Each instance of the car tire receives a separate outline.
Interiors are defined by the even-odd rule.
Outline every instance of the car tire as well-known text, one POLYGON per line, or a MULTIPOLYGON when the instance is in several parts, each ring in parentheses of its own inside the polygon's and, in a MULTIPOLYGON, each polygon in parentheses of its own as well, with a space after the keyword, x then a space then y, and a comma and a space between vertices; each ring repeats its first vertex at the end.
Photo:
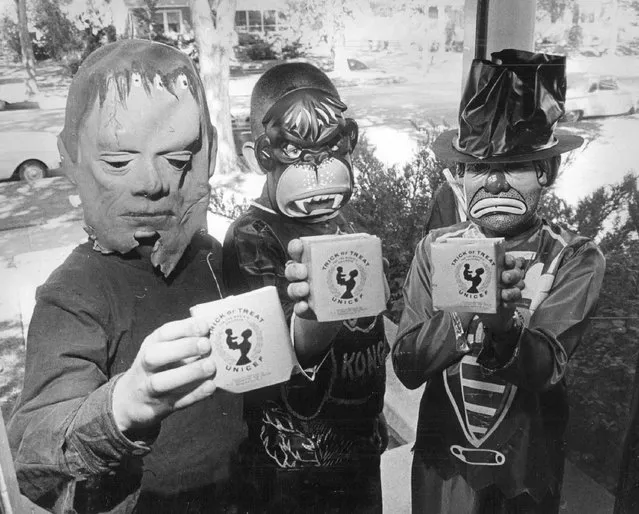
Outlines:
POLYGON ((583 111, 579 110, 572 110, 574 111, 569 111, 565 113, 562 119, 562 121, 569 123, 572 123, 577 122, 582 119, 583 115, 583 111))
POLYGON ((23 163, 18 167, 17 174, 20 180, 32 183, 36 181, 46 177, 48 168, 45 164, 39 161, 35 160, 28 160, 23 163))

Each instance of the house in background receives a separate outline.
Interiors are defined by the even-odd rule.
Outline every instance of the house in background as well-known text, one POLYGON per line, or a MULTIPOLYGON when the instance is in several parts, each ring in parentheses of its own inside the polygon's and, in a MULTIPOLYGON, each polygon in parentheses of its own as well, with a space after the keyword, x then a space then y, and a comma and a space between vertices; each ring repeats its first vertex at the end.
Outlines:
MULTIPOLYGON (((190 31, 192 23, 190 9, 187 0, 158 0, 149 19, 148 1, 143 0, 124 0, 129 12, 129 37, 145 37, 150 31, 149 21, 155 33, 163 33, 169 36, 173 35, 184 34, 190 31)), ((235 28, 238 33, 259 33, 263 34, 280 31, 286 28, 285 18, 283 12, 286 7, 286 0, 237 0, 235 20, 235 28)))
POLYGON ((149 10, 146 0, 123 0, 129 12, 128 21, 128 35, 131 37, 144 37, 148 35, 152 26, 154 32, 169 35, 185 34, 191 29, 191 15, 187 0, 159 0, 156 4, 152 14, 149 10), (149 14, 151 14, 151 19, 149 19, 149 14))
MULTIPOLYGON (((407 47, 416 42, 427 47, 435 44, 448 50, 459 45, 463 38, 463 16, 464 0, 428 0, 422 12, 397 12, 395 0, 372 0, 368 3, 360 3, 346 22, 346 46, 353 51, 381 46, 387 48, 390 41, 392 47, 407 47)), ((191 31, 192 22, 188 0, 158 0, 152 12, 148 8, 149 0, 123 0, 129 12, 128 33, 129 37, 147 37, 151 30, 173 38, 191 31)), ((284 32, 289 28, 286 16, 288 0, 237 0, 235 18, 235 29, 238 35, 246 34, 260 36, 284 32)))
POLYGON ((286 9, 286 0, 237 0, 235 23, 235 30, 239 33, 259 33, 264 34, 274 32, 280 32, 288 27, 284 13, 286 9))

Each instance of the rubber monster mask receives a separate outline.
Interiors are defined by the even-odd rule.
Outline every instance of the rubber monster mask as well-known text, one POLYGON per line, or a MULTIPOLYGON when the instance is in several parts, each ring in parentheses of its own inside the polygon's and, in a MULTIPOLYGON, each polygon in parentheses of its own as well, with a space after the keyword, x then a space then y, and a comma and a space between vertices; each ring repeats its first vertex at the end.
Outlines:
POLYGON ((267 190, 271 205, 284 216, 312 222, 321 221, 331 217, 350 200, 353 189, 353 178, 351 153, 357 142, 358 130, 355 121, 343 117, 346 106, 334 95, 324 90, 311 87, 305 87, 285 93, 269 108, 262 120, 265 133, 257 138, 255 145, 255 156, 261 168, 267 172, 267 190))
POLYGON ((69 91, 64 128, 58 141, 66 174, 77 185, 84 209, 85 229, 94 243, 94 248, 103 253, 127 253, 142 244, 151 245, 150 260, 168 277, 196 232, 206 227, 206 215, 209 198, 209 179, 214 169, 216 135, 210 123, 202 85, 190 60, 177 50, 165 45, 146 41, 126 40, 103 47, 89 56, 76 75, 69 91))

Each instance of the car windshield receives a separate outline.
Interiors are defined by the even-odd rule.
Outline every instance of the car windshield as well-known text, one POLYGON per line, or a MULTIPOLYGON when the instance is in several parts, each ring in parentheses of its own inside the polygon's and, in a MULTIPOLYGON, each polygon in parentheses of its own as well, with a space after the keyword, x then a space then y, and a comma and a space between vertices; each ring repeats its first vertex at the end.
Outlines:
POLYGON ((567 94, 571 95, 593 93, 597 91, 605 91, 618 90, 619 88, 615 78, 607 77, 583 78, 574 78, 571 81, 569 76, 567 90, 567 94))
POLYGON ((584 94, 596 90, 596 82, 581 79, 574 82, 568 82, 567 89, 567 94, 584 94))

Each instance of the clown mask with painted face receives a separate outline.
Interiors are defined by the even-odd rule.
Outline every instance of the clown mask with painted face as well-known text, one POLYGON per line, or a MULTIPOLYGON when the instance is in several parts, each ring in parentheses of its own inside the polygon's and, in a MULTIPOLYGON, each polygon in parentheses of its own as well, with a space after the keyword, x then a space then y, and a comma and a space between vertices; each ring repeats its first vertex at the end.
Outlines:
POLYGON ((78 72, 70 89, 64 129, 60 136, 60 148, 67 174, 77 186, 83 205, 86 229, 94 243, 94 248, 104 253, 126 253, 139 246, 150 248, 150 261, 168 277, 196 232, 206 227, 206 215, 209 197, 208 179, 212 173, 215 154, 215 133, 209 121, 202 86, 190 61, 178 51, 165 45, 143 41, 128 40, 103 47, 90 56, 78 72))
POLYGON ((307 222, 323 221, 335 215, 350 199, 353 189, 353 178, 351 153, 357 143, 358 131, 355 121, 342 117, 346 107, 335 94, 322 89, 307 87, 287 92, 269 108, 262 120, 264 132, 256 141, 254 150, 256 159, 261 169, 267 173, 266 188, 271 206, 284 216, 307 222))
POLYGON ((544 186, 548 186, 556 174, 559 163, 559 156, 546 161, 507 163, 473 163, 465 164, 463 177, 468 216, 488 237, 510 237, 524 232, 538 221, 537 209, 544 186))

